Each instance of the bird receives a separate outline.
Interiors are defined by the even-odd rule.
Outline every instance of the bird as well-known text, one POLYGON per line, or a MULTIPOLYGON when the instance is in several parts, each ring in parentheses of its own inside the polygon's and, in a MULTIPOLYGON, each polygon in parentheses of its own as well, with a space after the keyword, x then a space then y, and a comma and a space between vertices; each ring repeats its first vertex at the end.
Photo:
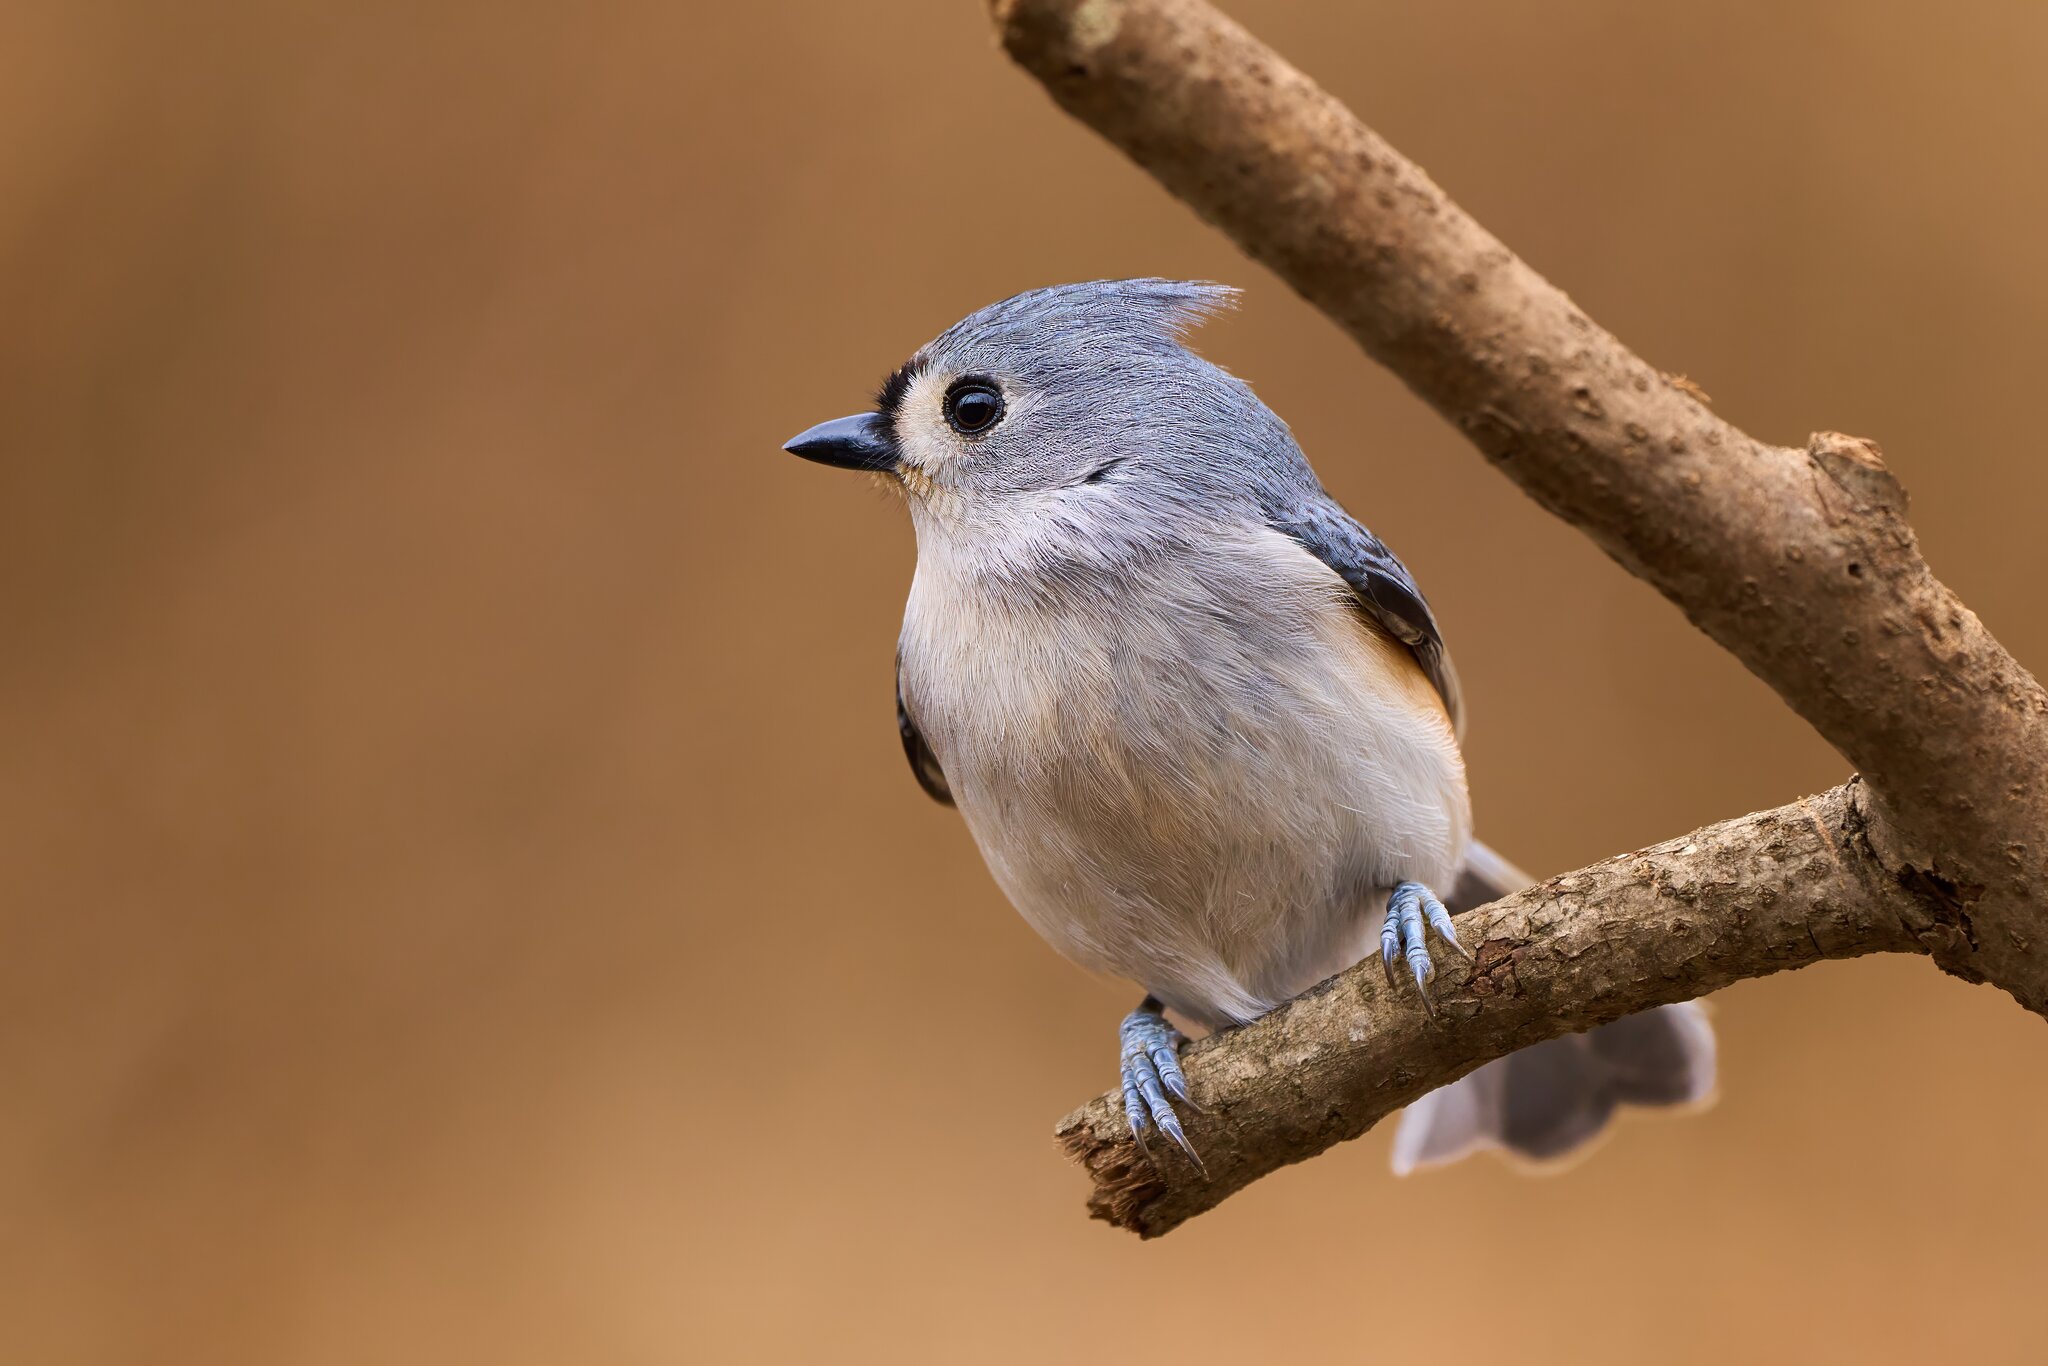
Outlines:
MULTIPOLYGON (((1209 282, 1125 278, 1036 288, 975 311, 918 349, 884 381, 870 410, 810 427, 783 447, 803 459, 873 474, 906 504, 918 551, 896 652, 896 717, 909 768, 929 797, 957 808, 999 888, 1046 942, 1081 967, 1133 981, 1145 996, 1117 1028, 1123 1114, 1141 1148, 1160 1133, 1200 1168, 1177 1107, 1193 1104, 1178 1053, 1189 1037, 1170 1016, 1212 1032, 1246 1024, 1377 951, 1389 986, 1411 980, 1427 1026, 1438 952, 1464 955, 1453 917, 1530 885, 1531 879, 1473 836, 1461 687, 1437 619, 1402 560, 1326 493, 1288 427, 1243 381, 1194 352, 1188 335, 1239 293, 1209 282)), ((1488 1149, 1534 1169, 1553 1169, 1587 1147, 1621 1105, 1686 1106, 1715 1089, 1715 1036, 1699 1004, 1683 1002, 1536 1045, 1487 1064, 1407 1107, 1391 1160, 1400 1174, 1488 1149)))

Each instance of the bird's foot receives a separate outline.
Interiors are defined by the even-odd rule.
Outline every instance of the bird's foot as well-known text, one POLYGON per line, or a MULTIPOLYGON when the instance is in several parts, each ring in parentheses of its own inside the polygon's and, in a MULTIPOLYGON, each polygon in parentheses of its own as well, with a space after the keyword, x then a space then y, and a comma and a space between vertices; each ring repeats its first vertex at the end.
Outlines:
POLYGON ((1450 914, 1438 897, 1422 884, 1410 881, 1398 884, 1392 891, 1381 936, 1383 965, 1390 988, 1396 985, 1394 965, 1397 955, 1405 958, 1427 1012, 1435 1014, 1429 986, 1436 969, 1426 941, 1425 921, 1460 956, 1471 962, 1471 954, 1458 942, 1450 914))
POLYGON ((1186 1037, 1165 1019, 1161 1008, 1150 1000, 1126 1017, 1119 1026, 1122 1088, 1127 1119, 1134 1138, 1150 1157, 1145 1130, 1155 1126, 1174 1142, 1206 1177, 1206 1168, 1187 1137, 1167 1093, 1185 1103, 1192 1103, 1176 1053, 1186 1037))

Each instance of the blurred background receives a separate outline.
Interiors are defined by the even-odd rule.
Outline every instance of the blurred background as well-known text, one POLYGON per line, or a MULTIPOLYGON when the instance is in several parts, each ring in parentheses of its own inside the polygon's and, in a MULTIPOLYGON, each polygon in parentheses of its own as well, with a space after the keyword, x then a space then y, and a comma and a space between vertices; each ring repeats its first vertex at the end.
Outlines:
MULTIPOLYGON (((860 407, 882 374, 957 315, 1027 286, 1128 273, 1220 278, 1250 293, 1198 340, 1287 417, 1334 492, 1405 555, 1438 608, 1466 680, 1480 830, 1533 871, 1555 872, 1840 781, 1846 765, 1679 615, 1527 500, 1316 314, 1055 107, 998 53, 977 3, 105 3, 0 7, 0 1361, 164 1363, 1038 1361, 1105 1352, 1158 1359, 1614 1362, 1797 1358, 2038 1360, 2048 1033, 2007 999, 1904 960, 1831 965, 1722 994, 1723 1099, 1702 1118, 1634 1122, 1569 1176, 1530 1181, 1488 1160, 1395 1182, 1383 1131, 1264 1182, 1156 1244, 1090 1223, 1050 1126, 1113 1080, 1116 1023, 1135 993, 1064 965, 1007 908, 958 822, 910 781, 893 731, 890 656, 914 552, 903 513, 861 481, 780 454, 799 428, 860 407)), ((2048 7, 1797 2, 1342 5, 1235 0, 1232 11, 1336 91, 1596 317, 1756 434, 1789 442, 1823 426, 1876 438, 1908 485, 1930 560, 2025 663, 2048 664, 2036 392, 2044 350, 2048 7)))

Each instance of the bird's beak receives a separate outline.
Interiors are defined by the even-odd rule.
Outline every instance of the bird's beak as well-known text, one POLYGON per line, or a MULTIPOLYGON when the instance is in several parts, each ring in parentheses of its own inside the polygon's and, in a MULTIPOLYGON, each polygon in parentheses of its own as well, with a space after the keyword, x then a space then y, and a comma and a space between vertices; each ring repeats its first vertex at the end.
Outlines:
POLYGON ((896 470, 898 459, 893 438, 883 418, 877 413, 863 413, 826 422, 810 428, 785 444, 784 450, 808 460, 839 467, 884 472, 896 470))

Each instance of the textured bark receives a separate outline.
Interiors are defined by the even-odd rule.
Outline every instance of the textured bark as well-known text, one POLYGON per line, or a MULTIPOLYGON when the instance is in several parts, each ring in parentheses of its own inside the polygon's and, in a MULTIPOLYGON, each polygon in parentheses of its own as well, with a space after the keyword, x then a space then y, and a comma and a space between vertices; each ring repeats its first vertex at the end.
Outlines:
POLYGON ((1358 965, 1250 1025, 1196 1042, 1182 1056, 1195 1107, 1183 1107, 1183 1119, 1207 1170, 1206 1178, 1162 1141, 1144 1153, 1131 1136, 1119 1093, 1107 1093, 1061 1121, 1057 1137, 1096 1182, 1089 1206, 1096 1215, 1148 1237, 1163 1233, 1269 1172, 1361 1134, 1390 1113, 1496 1056, 1658 1005, 1696 998, 1735 981, 1835 958, 1939 947, 1954 927, 1954 907, 1933 889, 1898 877, 1868 844, 1870 817, 1862 785, 1854 780, 1821 796, 1727 822, 1557 878, 1458 919, 1461 937, 1475 957, 1470 966, 1447 957, 1436 981, 1436 1019, 1427 1018, 1411 985, 1390 990, 1376 961, 1358 965))
POLYGON ((1156 1170, 1128 1143, 1113 1095, 1063 1122, 1061 1139, 1096 1175, 1096 1212, 1145 1233, 1161 1232, 1267 1171, 1358 1133, 1397 1106, 1515 1048, 1768 971, 1883 949, 1921 949, 1955 975, 1996 983, 2034 1012, 2048 1014, 2048 931, 2035 890, 2048 878, 2048 696, 1926 566, 1905 516, 1906 498, 1872 442, 1823 431, 1800 450, 1758 442, 1706 407, 1697 389, 1638 358, 1462 211, 1424 174, 1314 83, 1201 0, 992 0, 1003 45, 1069 113, 1089 124, 1291 284, 1463 431, 1500 470, 1663 594, 1774 689, 1862 772, 1862 784, 1588 869, 1474 915, 1487 944, 1477 976, 1447 975, 1443 1026, 1422 1030, 1356 969, 1260 1023, 1191 1049, 1190 1075, 1209 1110, 1193 1127, 1215 1178, 1205 1185, 1172 1163, 1156 1170))
POLYGON ((994 13, 1006 48, 1071 113, 1088 123, 1284 278, 1463 431, 1505 474, 1666 596, 1777 691, 1863 774, 1892 824, 1896 853, 1954 889, 1967 914, 1936 960, 1959 976, 1996 982, 2037 1013, 2048 1013, 2048 959, 2034 890, 2048 870, 2048 696, 1925 565, 1905 517, 1905 495, 1871 442, 1823 432, 1801 450, 1763 444, 1721 419, 1683 385, 1633 354, 1460 209, 1421 171, 1301 73, 1201 0, 995 0, 994 13))

